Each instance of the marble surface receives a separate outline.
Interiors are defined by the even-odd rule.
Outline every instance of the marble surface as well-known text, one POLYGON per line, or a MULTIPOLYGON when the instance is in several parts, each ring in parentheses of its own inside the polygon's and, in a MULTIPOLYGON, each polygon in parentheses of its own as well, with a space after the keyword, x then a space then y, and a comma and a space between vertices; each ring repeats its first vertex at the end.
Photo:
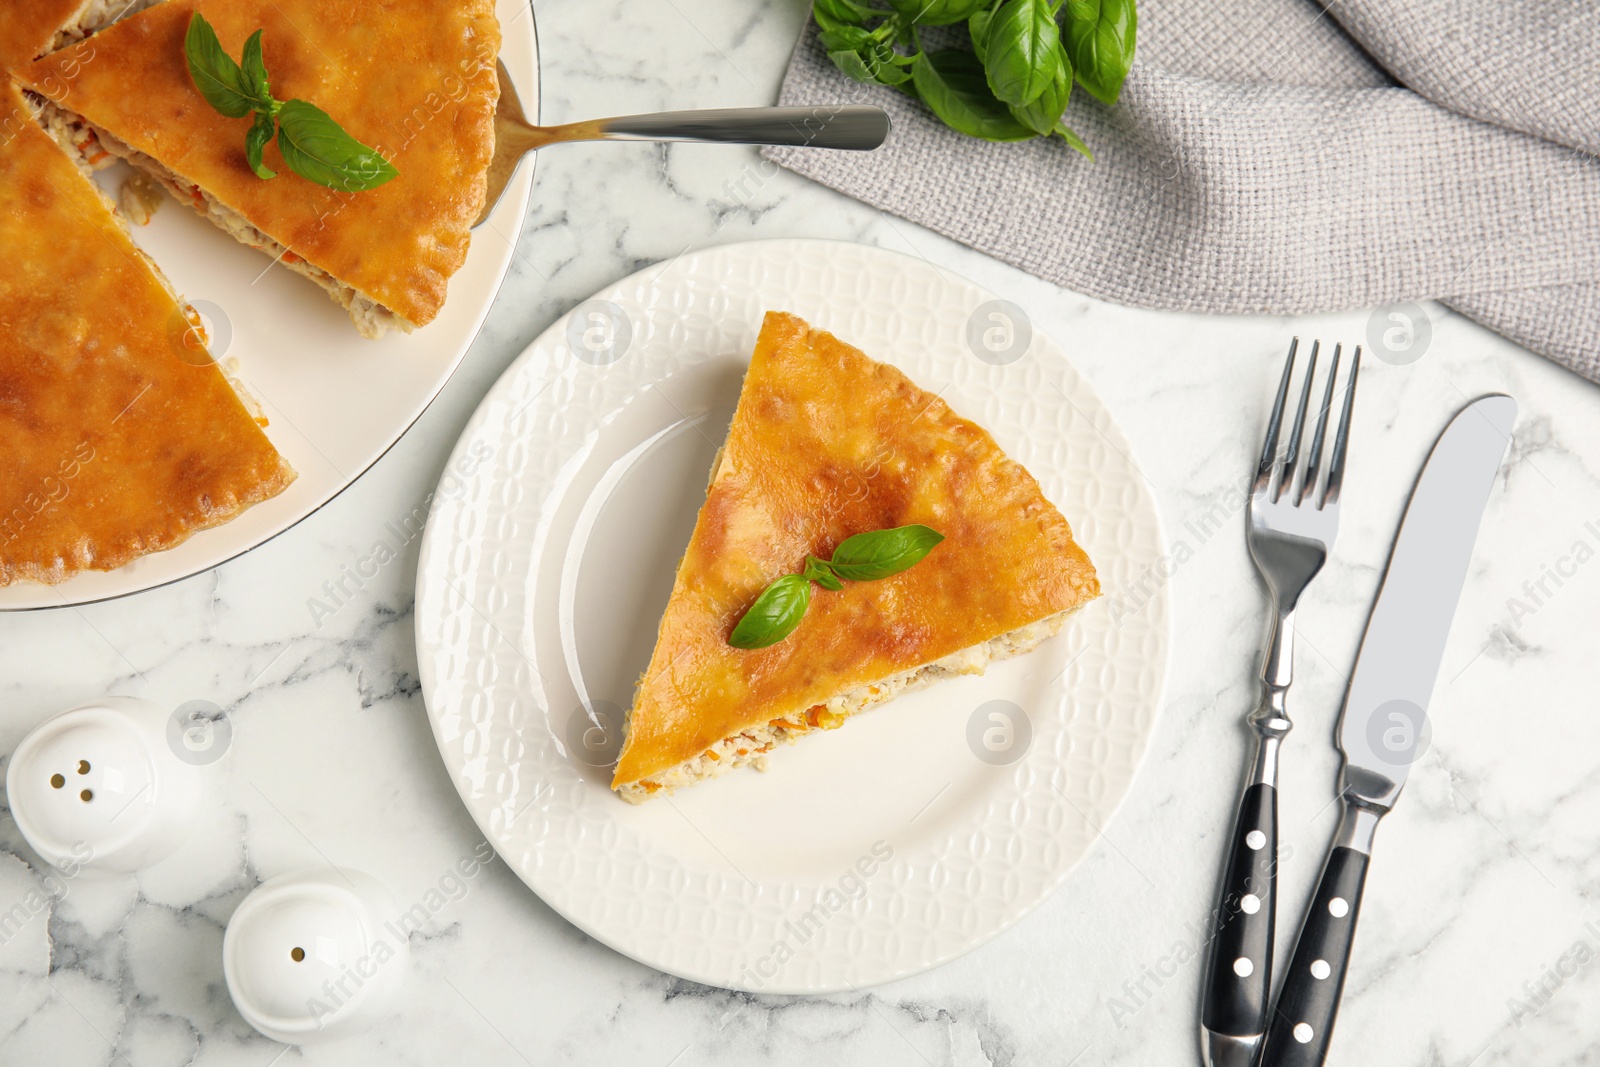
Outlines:
MULTIPOLYGON (((228 710, 234 733, 191 841, 136 879, 47 878, 8 817, 0 820, 0 912, 21 917, 0 925, 0 1065, 539 1064, 1139 1064, 1195 1062, 1202 930, 1245 755, 1264 600, 1240 536, 1242 487, 1289 334, 1362 340, 1370 312, 1286 319, 1198 317, 1109 306, 1053 287, 764 164, 752 149, 625 145, 557 147, 543 159, 512 277, 464 366, 410 433, 352 488, 296 529, 213 573, 113 603, 0 617, 0 753, 50 713, 109 692, 170 704, 205 698, 228 710), (759 997, 695 986, 645 968, 584 937, 494 862, 454 877, 481 842, 436 755, 418 692, 412 625, 415 541, 330 614, 311 606, 382 533, 418 510, 475 403, 517 351, 583 297, 641 266, 698 246, 766 236, 818 236, 863 241, 920 255, 1008 296, 1062 343, 1120 420, 1161 506, 1171 547, 1175 645, 1165 701, 1145 764, 1117 816, 1062 890, 1020 925, 960 961, 883 988, 820 998, 759 997), (393 1018, 351 1043, 294 1050, 256 1035, 230 1005, 219 967, 224 924, 245 893, 271 875, 330 861, 366 870, 433 917, 411 940, 411 971, 393 1018)), ((1435 732, 1378 844, 1332 1063, 1475 1065, 1592 1062, 1599 1042, 1600 726, 1590 682, 1600 629, 1600 467, 1600 390, 1437 306, 1424 305, 1433 338, 1416 362, 1366 364, 1337 555, 1302 602, 1294 732, 1283 762, 1281 944, 1289 940, 1332 829, 1333 715, 1411 478, 1438 430, 1467 397, 1503 389, 1523 403, 1514 453, 1491 501, 1435 694, 1435 732)), ((546 119, 770 102, 806 8, 800 0, 568 0, 539 4, 546 119)))

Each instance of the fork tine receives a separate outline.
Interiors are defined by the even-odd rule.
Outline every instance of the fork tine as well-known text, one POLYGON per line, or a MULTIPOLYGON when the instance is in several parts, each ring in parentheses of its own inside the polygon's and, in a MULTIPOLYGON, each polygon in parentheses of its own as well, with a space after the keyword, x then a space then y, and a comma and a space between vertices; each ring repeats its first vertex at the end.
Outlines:
POLYGON ((1346 457, 1349 429, 1355 396, 1361 349, 1359 345, 1354 350, 1346 392, 1336 435, 1327 483, 1321 507, 1338 502, 1346 457))
POLYGON ((1317 363, 1320 341, 1314 340, 1284 461, 1281 470, 1281 477, 1274 477, 1273 500, 1280 496, 1291 497, 1297 484, 1297 465, 1301 440, 1317 363))
POLYGON ((1318 486, 1328 417, 1334 395, 1341 358, 1342 344, 1336 343, 1319 412, 1311 449, 1308 457, 1304 482, 1295 500, 1296 507, 1304 502, 1307 495, 1315 492, 1318 486))
POLYGON ((1284 406, 1295 362, 1298 345, 1298 336, 1291 339, 1284 370, 1270 416, 1261 458, 1258 467, 1253 492, 1261 492, 1267 488, 1275 459, 1284 406))

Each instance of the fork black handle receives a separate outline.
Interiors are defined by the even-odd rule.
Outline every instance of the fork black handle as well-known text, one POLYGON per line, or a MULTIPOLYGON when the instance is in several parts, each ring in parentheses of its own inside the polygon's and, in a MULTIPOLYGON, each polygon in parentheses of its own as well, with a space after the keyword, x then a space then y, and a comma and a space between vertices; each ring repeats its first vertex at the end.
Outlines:
POLYGON ((884 143, 892 129, 889 115, 873 105, 810 105, 804 106, 719 109, 625 116, 598 121, 598 127, 604 139, 696 142, 806 147, 861 151, 876 149, 884 143))
POLYGON ((1370 855, 1347 846, 1333 846, 1306 917, 1269 1027, 1261 1067, 1320 1067, 1326 1059, 1346 975, 1370 855))
POLYGON ((1269 1004, 1276 897, 1277 791, 1271 784, 1259 782, 1247 786, 1240 802, 1212 922, 1212 943, 1202 1011, 1203 1026, 1211 1033, 1257 1042, 1265 1031, 1269 1004))

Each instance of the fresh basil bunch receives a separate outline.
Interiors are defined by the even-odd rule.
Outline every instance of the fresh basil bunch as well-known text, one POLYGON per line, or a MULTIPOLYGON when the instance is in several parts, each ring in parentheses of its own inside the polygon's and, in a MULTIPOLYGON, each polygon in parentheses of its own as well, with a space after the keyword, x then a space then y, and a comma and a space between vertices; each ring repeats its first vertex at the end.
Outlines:
POLYGON ((812 581, 830 591, 841 591, 844 581, 869 581, 884 578, 914 566, 944 539, 943 535, 921 524, 856 534, 840 543, 829 561, 808 555, 802 573, 780 576, 761 593, 734 628, 727 641, 738 649, 761 649, 783 640, 797 628, 808 608, 812 581))
POLYGON ((259 29, 246 41, 239 64, 229 57, 208 21, 198 13, 192 16, 185 37, 185 57, 194 84, 212 107, 227 118, 240 118, 255 113, 245 144, 247 161, 258 178, 271 179, 277 174, 263 163, 264 148, 275 136, 285 163, 299 176, 336 190, 363 191, 380 186, 398 175, 397 169, 379 153, 351 137, 336 121, 315 105, 295 98, 282 103, 271 96, 259 29))
POLYGON ((1092 160, 1088 146, 1061 121, 1074 81, 1106 104, 1115 104, 1134 56, 1137 16, 1133 0, 814 0, 814 17, 831 61, 857 81, 887 85, 921 99, 945 124, 962 133, 998 143, 1055 135, 1092 160), (967 25, 973 49, 924 50, 919 29, 963 22, 967 25))

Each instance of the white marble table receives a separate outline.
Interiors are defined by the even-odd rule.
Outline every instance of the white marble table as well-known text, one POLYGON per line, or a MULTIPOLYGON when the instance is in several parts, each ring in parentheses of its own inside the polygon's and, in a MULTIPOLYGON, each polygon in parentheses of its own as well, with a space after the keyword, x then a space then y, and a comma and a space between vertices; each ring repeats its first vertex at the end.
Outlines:
MULTIPOLYGON (((288 534, 208 575, 104 605, 0 617, 0 753, 49 713, 110 691, 172 704, 208 698, 230 711, 235 739, 194 840, 137 879, 64 882, 49 907, 0 928, 0 1065, 536 1064, 1193 1064, 1201 936, 1242 761, 1264 603, 1243 545, 1239 495, 1288 335, 1362 339, 1367 312, 1285 319, 1200 317, 1130 310, 1067 293, 762 163, 752 149, 567 146, 546 153, 513 275, 466 363, 413 430, 350 490, 288 534), (1175 640, 1165 703, 1140 777, 1101 840, 1054 899, 996 941, 931 973, 859 994, 806 999, 753 996, 694 986, 639 965, 586 938, 545 906, 497 862, 458 882, 448 872, 481 841, 438 761, 418 692, 412 625, 415 542, 331 616, 314 621, 307 602, 427 495, 473 406, 521 347, 592 290, 688 247, 776 235, 858 240, 919 254, 1009 296, 1060 340, 1124 425, 1162 510, 1171 547, 1175 640), (432 925, 412 939, 412 969, 395 1019, 353 1043, 293 1051, 254 1034, 231 1006, 219 970, 223 925, 244 894, 267 876, 331 861, 374 872, 404 900, 437 899, 432 925)), ((1298 720, 1283 766, 1284 940, 1288 940, 1333 825, 1331 722, 1408 484, 1434 435, 1467 396, 1504 389, 1523 402, 1516 451, 1488 512, 1435 697, 1436 731, 1399 808, 1381 829, 1333 1063, 1463 1066, 1591 1061, 1599 1038, 1600 724, 1592 682, 1600 646, 1600 466, 1600 389, 1432 305, 1433 342, 1415 364, 1367 364, 1337 556, 1302 603, 1298 720)), ((539 6, 546 119, 771 101, 805 9, 803 0, 553 0, 539 6)), ((45 888, 10 818, 0 820, 0 914, 45 888)))

